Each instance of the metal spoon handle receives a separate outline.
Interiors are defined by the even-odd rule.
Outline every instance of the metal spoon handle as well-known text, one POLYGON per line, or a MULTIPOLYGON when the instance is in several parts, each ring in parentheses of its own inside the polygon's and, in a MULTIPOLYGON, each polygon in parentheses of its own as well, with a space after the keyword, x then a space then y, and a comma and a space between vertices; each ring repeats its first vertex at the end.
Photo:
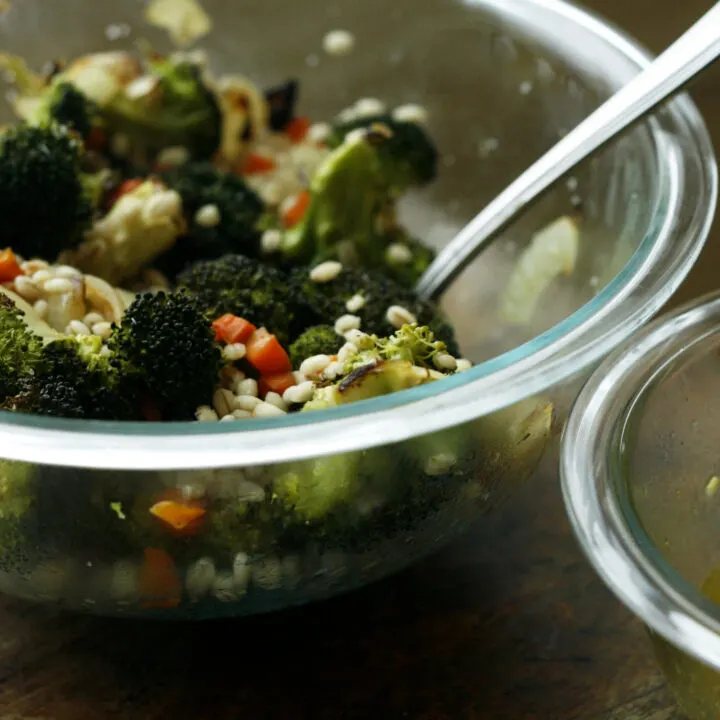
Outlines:
POLYGON ((642 72, 615 94, 529 168, 481 211, 439 254, 417 283, 416 290, 420 298, 431 299, 440 295, 454 279, 514 218, 521 211, 578 164, 681 88, 720 55, 720 3, 718 3, 642 72))

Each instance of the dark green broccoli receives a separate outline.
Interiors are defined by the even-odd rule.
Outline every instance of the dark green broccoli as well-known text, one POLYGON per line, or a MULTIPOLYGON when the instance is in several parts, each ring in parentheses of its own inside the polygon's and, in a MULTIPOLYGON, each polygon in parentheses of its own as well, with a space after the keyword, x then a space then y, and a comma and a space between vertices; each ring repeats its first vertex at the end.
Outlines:
POLYGON ((111 362, 108 354, 102 353, 102 339, 96 336, 71 336, 51 342, 44 347, 35 378, 17 408, 37 414, 70 418, 106 420, 142 420, 138 392, 130 376, 123 375, 111 362))
POLYGON ((347 141, 334 150, 315 173, 310 186, 311 196, 310 206, 299 224, 284 233, 280 251, 282 260, 287 263, 307 262, 314 265, 329 259, 337 259, 347 265, 378 269, 389 275, 406 287, 413 287, 434 257, 434 252, 408 236, 395 220, 395 197, 384 171, 380 158, 383 147, 392 140, 379 131, 370 130, 363 135, 347 141))
POLYGON ((369 128, 380 125, 390 130, 389 137, 378 148, 378 152, 382 175, 389 189, 391 196, 397 197, 413 186, 423 186, 434 180, 437 174, 438 153, 433 141, 418 123, 398 121, 385 113, 349 121, 339 121, 334 124, 333 132, 328 141, 330 147, 340 147, 348 133, 361 128, 369 128))
POLYGON ((289 348, 289 356, 294 368, 298 368, 305 359, 319 354, 328 355, 335 355, 345 342, 343 338, 337 334, 331 325, 318 325, 309 328, 298 337, 289 348))
POLYGON ((215 259, 229 253, 239 253, 249 256, 258 256, 260 232, 256 229, 264 208, 262 201, 237 175, 221 172, 208 163, 201 162, 186 164, 164 174, 163 178, 169 188, 176 190, 181 196, 188 229, 184 236, 180 237, 174 246, 157 261, 157 267, 171 278, 193 263, 203 260, 215 259), (219 211, 220 223, 213 227, 206 227, 196 223, 195 216, 198 210, 207 205, 215 205, 219 211))
POLYGON ((89 227, 93 214, 92 193, 80 168, 82 142, 65 127, 56 124, 40 126, 20 124, 9 129, 4 135, 0 135, 0 216, 2 220, 3 243, 10 246, 19 254, 26 258, 40 257, 51 261, 55 260, 61 251, 75 246, 82 240, 84 231, 89 227))
POLYGON ((33 378, 43 350, 43 339, 30 328, 25 320, 26 314, 6 293, 0 293, 0 399, 4 404, 10 398, 24 391, 33 378))
POLYGON ((41 125, 45 123, 52 122, 65 126, 75 131, 86 141, 97 117, 98 107, 70 83, 65 81, 61 81, 51 85, 44 96, 34 119, 35 123, 41 125))
POLYGON ((279 337, 284 344, 293 334, 293 328, 298 320, 296 316, 297 306, 293 301, 294 288, 282 271, 241 255, 226 255, 220 258, 197 263, 178 275, 177 280, 178 286, 186 289, 197 298, 199 305, 211 320, 229 312, 242 317, 254 324, 264 326, 279 337))
POLYGON ((107 104, 100 107, 101 116, 110 133, 122 133, 130 139, 131 155, 135 165, 150 167, 159 152, 168 147, 184 147, 194 159, 209 159, 219 147, 221 130, 221 115, 215 96, 204 84, 198 66, 184 59, 167 58, 154 55, 146 60, 148 73, 140 82, 147 82, 147 92, 136 92, 132 82, 124 93, 119 93, 107 104))
POLYGON ((396 329, 387 319, 388 307, 395 305, 400 306, 411 312, 420 325, 427 325, 436 337, 445 343, 450 354, 458 356, 459 352, 453 328, 434 304, 419 300, 411 290, 400 286, 379 272, 345 267, 336 278, 326 283, 312 282, 308 268, 299 268, 292 271, 291 278, 297 289, 295 295, 308 305, 314 315, 329 323, 347 313, 347 301, 357 295, 363 296, 364 305, 353 313, 361 318, 361 331, 383 337, 393 333, 396 329))
POLYGON ((387 243, 383 272, 405 288, 413 288, 434 259, 436 254, 434 250, 424 245, 419 241, 410 237, 402 230, 398 228, 387 232, 384 237, 387 243))
POLYGON ((112 362, 121 374, 133 377, 145 396, 152 399, 163 420, 170 421, 192 420, 197 407, 210 402, 222 365, 221 351, 214 343, 214 333, 197 300, 184 292, 140 294, 125 312, 120 326, 115 328, 107 344, 113 353, 112 362))
POLYGON ((285 260, 296 263, 305 262, 314 264, 330 258, 337 258, 346 263, 368 266, 378 266, 383 264, 386 245, 376 230, 376 221, 386 202, 386 192, 375 145, 366 138, 343 144, 332 153, 317 170, 311 182, 311 203, 301 222, 283 235, 281 254, 285 260))

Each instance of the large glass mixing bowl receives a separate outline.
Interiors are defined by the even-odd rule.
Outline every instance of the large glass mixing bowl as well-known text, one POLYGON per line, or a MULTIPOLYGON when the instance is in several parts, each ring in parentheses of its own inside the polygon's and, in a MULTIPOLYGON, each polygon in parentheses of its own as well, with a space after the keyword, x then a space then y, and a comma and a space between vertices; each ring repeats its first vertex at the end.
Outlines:
MULTIPOLYGON (((302 413, 251 424, 121 424, 60 420, 3 413, 0 419, 0 456, 6 457, 0 507, 1 589, 19 596, 107 613, 197 618, 255 613, 327 596, 384 577, 450 540, 532 475, 543 457, 552 462, 557 435, 579 383, 605 354, 660 309, 693 264, 708 233, 716 196, 716 166, 706 130, 692 102, 682 96, 587 164, 522 218, 453 285, 444 300, 465 353, 477 366, 441 382, 320 413, 302 413), (512 327, 498 320, 498 301, 518 257, 537 228, 579 208, 582 214, 580 254, 573 274, 555 281, 528 324, 512 327), (176 491, 196 499, 206 507, 205 523, 193 537, 161 537, 146 512, 151 503, 176 491), (303 488, 331 477, 334 500, 324 504, 318 487, 309 506, 299 498, 296 515, 278 514, 277 483, 303 488), (344 502, 334 503, 341 483, 348 489, 344 502)), ((421 7, 413 0, 280 2, 205 0, 215 28, 203 44, 218 70, 240 72, 267 86, 294 75, 302 82, 302 112, 325 120, 359 97, 377 97, 391 104, 418 102, 425 106, 443 158, 439 182, 403 205, 403 214, 414 232, 441 246, 510 180, 648 63, 648 55, 628 38, 585 12, 558 0, 426 0, 421 7), (342 57, 323 54, 322 36, 334 29, 349 29, 357 39, 354 52, 342 57)), ((0 20, 0 48, 24 55, 33 66, 90 51, 120 49, 141 36, 166 51, 166 36, 142 24, 142 1, 103 3, 86 0, 16 0, 0 20)))

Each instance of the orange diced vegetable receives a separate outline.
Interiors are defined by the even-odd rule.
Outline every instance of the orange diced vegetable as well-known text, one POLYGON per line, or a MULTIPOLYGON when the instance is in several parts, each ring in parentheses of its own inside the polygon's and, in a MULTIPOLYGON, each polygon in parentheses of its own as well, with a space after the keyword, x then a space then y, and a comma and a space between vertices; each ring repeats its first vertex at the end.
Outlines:
POLYGON ((111 191, 107 198, 107 208, 110 209, 116 204, 121 197, 133 191, 138 187, 143 184, 144 180, 140 178, 135 178, 131 179, 128 179, 124 181, 111 191))
POLYGON ((7 248, 0 252, 0 282, 11 282, 17 277, 24 274, 19 265, 16 256, 10 248, 7 248))
POLYGON ((276 336, 270 333, 264 328, 260 328, 253 333, 246 343, 246 358, 263 376, 279 374, 291 371, 291 363, 287 353, 278 340, 276 336))
POLYGON ((247 320, 229 313, 215 320, 212 324, 212 327, 216 333, 215 341, 223 341, 228 344, 239 343, 245 343, 256 330, 255 326, 247 320))
POLYGON ((199 521, 205 514, 205 510, 197 504, 176 502, 172 500, 161 500, 153 505, 150 509, 151 514, 152 514, 175 531, 180 532, 184 534, 196 531, 199 526, 199 521))
POLYGON ((285 132, 293 143, 300 143, 306 137, 311 125, 311 120, 307 117, 302 116, 294 118, 288 125, 285 132))
POLYGON ((268 172, 272 170, 277 166, 273 159, 263 155, 255 153, 251 153, 245 160, 240 167, 240 174, 245 175, 259 174, 268 172))
POLYGON ((302 220, 310 205, 311 195, 307 190, 303 190, 294 197, 292 202, 282 210, 282 220, 285 227, 290 228, 296 225, 302 220))
POLYGON ((155 548, 145 548, 144 553, 144 560, 140 575, 140 586, 142 598, 142 606, 148 608, 171 608, 179 606, 182 595, 182 584, 173 559, 165 551, 155 548))
POLYGON ((291 372, 284 372, 275 374, 262 376, 259 380, 259 395, 264 398, 268 392, 274 392, 281 395, 289 388, 296 384, 295 375, 291 372))

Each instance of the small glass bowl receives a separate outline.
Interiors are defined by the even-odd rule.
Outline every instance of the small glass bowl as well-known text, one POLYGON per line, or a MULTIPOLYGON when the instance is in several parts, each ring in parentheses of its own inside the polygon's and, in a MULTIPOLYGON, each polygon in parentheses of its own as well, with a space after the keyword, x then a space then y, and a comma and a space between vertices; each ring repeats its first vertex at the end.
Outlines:
MULTIPOLYGON (((0 589, 20 596, 103 613, 199 618, 260 612, 327 596, 384 577, 450 540, 532 474, 545 449, 557 450, 557 432, 581 381, 598 360, 661 309, 694 263, 708 234, 717 192, 716 159, 705 127, 690 99, 681 96, 584 166, 534 207, 457 280, 443 301, 474 368, 443 381, 321 413, 302 413, 251 423, 94 423, 0 413, 0 455, 12 461, 0 486, 22 522, 1 523, 0 589), (530 323, 511 327, 498 321, 497 303, 520 254, 540 226, 581 208, 582 238, 576 270, 550 287, 530 323), (342 483, 346 466, 355 485, 325 528, 311 520, 283 528, 282 537, 264 537, 261 532, 275 520, 277 479, 317 461, 342 483), (181 492, 208 502, 212 542, 159 537, 147 513, 149 505, 169 492, 181 492)), ((587 13, 559 0, 425 0, 419 13, 416 0, 347 0, 288 2, 204 0, 215 26, 203 45, 218 72, 241 72, 265 87, 294 76, 301 80, 301 112, 323 121, 361 97, 376 97, 391 105, 422 103, 443 158, 438 182, 403 205, 402 213, 412 231, 438 246, 448 241, 486 202, 648 62, 648 55, 627 37, 587 13), (341 27, 356 37, 353 53, 333 58, 322 51, 323 35, 341 27)), ((88 52, 127 49, 138 37, 150 40, 161 53, 170 50, 165 35, 142 24, 143 0, 103 3, 92 0, 16 0, 0 19, 0 47, 24 56, 32 66, 88 52)))
POLYGON ((720 293, 716 292, 680 309, 637 334, 628 345, 612 354, 595 372, 579 396, 564 432, 561 465, 564 495, 569 516, 585 553, 610 588, 648 627, 658 659, 685 713, 694 720, 716 720, 720 713, 720 449, 720 293))

